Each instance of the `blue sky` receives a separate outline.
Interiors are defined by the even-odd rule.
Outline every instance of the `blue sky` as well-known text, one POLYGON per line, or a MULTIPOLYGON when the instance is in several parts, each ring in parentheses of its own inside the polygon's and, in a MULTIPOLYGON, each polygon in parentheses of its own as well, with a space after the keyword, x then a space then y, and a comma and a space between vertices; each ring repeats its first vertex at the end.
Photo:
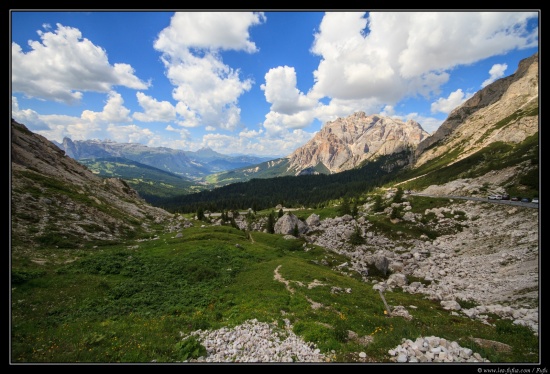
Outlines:
POLYGON ((325 123, 360 111, 416 121, 430 134, 438 128, 452 110, 492 81, 513 74, 519 63, 539 50, 540 11, 403 11, 339 11, 333 12, 287 11, 267 12, 215 11, 47 11, 11 10, 11 117, 47 139, 61 142, 65 136, 75 140, 96 139, 194 151, 206 146, 224 154, 248 154, 273 157, 287 156, 310 139, 325 123))

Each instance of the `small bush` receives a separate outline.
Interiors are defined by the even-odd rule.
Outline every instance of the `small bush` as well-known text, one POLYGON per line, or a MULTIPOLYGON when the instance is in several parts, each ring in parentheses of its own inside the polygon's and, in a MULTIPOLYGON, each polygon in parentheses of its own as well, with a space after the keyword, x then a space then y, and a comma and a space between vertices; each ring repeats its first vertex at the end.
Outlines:
POLYGON ((356 224, 354 231, 350 237, 349 242, 349 243, 353 245, 358 245, 363 244, 366 242, 365 238, 363 238, 361 234, 361 230, 356 224))
POLYGON ((342 343, 346 343, 348 340, 348 329, 344 321, 339 321, 335 324, 334 329, 335 338, 338 342, 342 343))
POLYGON ((199 341, 195 336, 191 336, 180 342, 176 343, 175 347, 177 352, 178 357, 183 361, 186 361, 190 359, 196 359, 203 356, 206 356, 207 352, 206 349, 199 341))
POLYGON ((11 276, 11 280, 12 284, 21 284, 28 281, 32 279, 39 278, 45 275, 46 273, 45 271, 41 270, 28 271, 22 270, 12 270, 11 276))

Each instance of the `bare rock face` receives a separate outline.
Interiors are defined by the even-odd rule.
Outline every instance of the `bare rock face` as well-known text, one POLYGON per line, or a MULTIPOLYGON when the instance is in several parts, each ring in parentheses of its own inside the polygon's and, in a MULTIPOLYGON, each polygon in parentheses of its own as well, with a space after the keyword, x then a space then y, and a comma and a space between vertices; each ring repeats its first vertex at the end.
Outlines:
POLYGON ((415 167, 420 166, 433 159, 452 150, 460 149, 460 159, 465 158, 491 143, 499 141, 511 143, 518 143, 538 132, 539 113, 539 75, 538 52, 534 55, 521 61, 516 72, 512 75, 498 80, 479 91, 460 106, 453 110, 436 132, 420 143, 416 149, 416 158, 415 167))
POLYGON ((414 147, 429 135, 417 122, 410 120, 405 123, 397 119, 375 115, 368 116, 363 112, 358 112, 348 117, 338 119, 332 122, 327 122, 321 130, 307 143, 292 153, 289 157, 289 168, 296 170, 296 175, 306 168, 323 168, 333 173, 351 169, 357 166, 365 160, 377 158, 377 156, 395 153, 410 147, 414 147))

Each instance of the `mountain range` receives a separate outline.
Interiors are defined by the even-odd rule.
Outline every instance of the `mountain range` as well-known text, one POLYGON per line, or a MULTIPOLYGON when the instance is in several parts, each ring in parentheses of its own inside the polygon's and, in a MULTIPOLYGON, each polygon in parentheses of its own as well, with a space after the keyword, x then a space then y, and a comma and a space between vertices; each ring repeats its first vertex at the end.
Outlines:
POLYGON ((287 156, 273 159, 254 156, 229 156, 218 153, 209 148, 203 148, 195 152, 170 149, 163 147, 148 147, 140 144, 93 140, 73 141, 66 137, 61 144, 55 143, 69 156, 85 165, 97 174, 108 177, 116 176, 124 179, 149 199, 151 195, 136 174, 162 190, 162 185, 152 182, 156 177, 149 176, 150 169, 140 167, 140 163, 172 174, 172 181, 164 181, 173 187, 166 191, 165 196, 191 193, 255 178, 325 174, 332 174, 357 168, 384 155, 395 154, 405 150, 413 151, 413 155, 407 163, 414 168, 450 152, 461 155, 456 159, 463 159, 494 142, 517 143, 538 131, 538 53, 520 62, 517 70, 514 74, 496 81, 478 92, 454 110, 432 136, 425 131, 419 123, 412 120, 404 122, 399 119, 357 112, 327 123, 311 140, 287 156))
POLYGON ((357 168, 369 161, 373 161, 382 156, 393 154, 409 149, 414 149, 423 140, 430 136, 418 123, 412 120, 405 122, 398 119, 376 115, 367 115, 363 112, 357 112, 349 116, 326 123, 320 131, 309 141, 286 157, 271 160, 260 164, 217 173, 206 178, 208 182, 220 185, 249 180, 253 178, 270 178, 280 176, 292 176, 324 174, 332 174, 357 168))
MULTIPOLYGON (((508 180, 490 188, 513 191, 520 196, 523 191, 533 193, 538 187, 539 64, 538 53, 522 61, 514 74, 490 84, 453 111, 437 131, 430 136, 414 120, 404 123, 394 119, 359 112, 328 123, 310 141, 287 157, 266 161, 252 165, 256 158, 224 156, 210 149, 188 152, 162 148, 152 148, 137 144, 121 144, 113 142, 63 140, 63 145, 56 145, 38 136, 31 136, 31 132, 22 125, 12 120, 12 175, 25 178, 14 178, 16 185, 33 173, 46 174, 42 178, 58 180, 60 171, 48 166, 48 160, 57 165, 56 155, 65 155, 60 163, 72 171, 63 178, 72 181, 74 176, 84 177, 88 182, 78 181, 78 185, 98 186, 100 192, 116 180, 120 190, 133 189, 132 179, 141 180, 150 189, 136 194, 140 206, 144 197, 158 206, 195 208, 202 202, 224 201, 224 204, 271 204, 277 199, 295 204, 318 203, 324 200, 337 199, 353 191, 372 188, 392 178, 403 181, 410 180, 409 186, 424 187, 444 181, 477 176, 493 169, 511 167, 508 180), (211 191, 196 188, 181 176, 191 169, 206 175, 217 168, 234 166, 240 163, 252 164, 243 168, 209 175, 211 185, 227 185, 211 191), (81 169, 83 160, 93 158, 114 164, 124 163, 125 173, 114 173, 105 179, 99 178, 87 166, 81 169), (182 194, 166 193, 156 186, 163 185, 174 192, 170 184, 177 185, 182 194), (30 146, 18 146, 18 139, 45 148, 30 154, 34 148, 30 146), (149 165, 149 180, 130 174, 148 169, 142 165, 149 165), (253 184, 235 183, 254 178, 253 184), (267 179, 264 183, 257 179, 267 179)), ((74 187, 77 195, 90 195, 85 187, 74 187)), ((26 199, 15 192, 13 199, 26 199)))
POLYGON ((102 141, 98 140, 73 141, 69 138, 64 138, 62 143, 53 142, 70 157, 78 161, 83 160, 98 160, 116 157, 121 163, 126 159, 163 170, 191 181, 213 173, 247 166, 265 161, 270 158, 263 157, 242 155, 236 156, 223 155, 207 147, 194 151, 185 151, 162 147, 150 147, 137 143, 119 143, 107 140, 102 141))

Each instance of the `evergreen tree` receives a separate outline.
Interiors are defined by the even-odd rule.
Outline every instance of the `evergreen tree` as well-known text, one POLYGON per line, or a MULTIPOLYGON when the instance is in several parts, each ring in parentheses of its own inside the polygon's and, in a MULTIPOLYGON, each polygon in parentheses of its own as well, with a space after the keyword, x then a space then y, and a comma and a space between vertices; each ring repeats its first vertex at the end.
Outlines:
POLYGON ((403 193, 404 193, 402 188, 400 187, 399 186, 393 198, 393 202, 396 203, 401 203, 403 200, 403 193))
POLYGON ((346 197, 344 197, 340 206, 339 211, 340 215, 347 215, 351 214, 351 211, 348 198, 346 197))
POLYGON ((202 207, 199 207, 196 214, 197 215, 197 219, 199 220, 203 220, 205 218, 204 213, 204 211, 202 207))
POLYGON ((380 212, 384 210, 384 208, 382 204, 382 198, 380 195, 376 195, 374 199, 374 203, 372 209, 375 212, 380 212))
POLYGON ((284 214, 284 212, 282 208, 281 208, 278 213, 278 218, 282 217, 284 214))
POLYGON ((299 235, 299 231, 297 223, 296 223, 293 230, 293 236, 298 237, 299 235))
POLYGON ((274 228, 275 222, 274 213, 273 211, 269 214, 267 224, 267 232, 271 234, 275 233, 274 232, 274 228))
POLYGON ((390 219, 396 219, 401 218, 402 214, 401 209, 396 207, 394 207, 391 212, 390 215, 390 219))
POLYGON ((351 236, 350 235, 349 243, 353 245, 357 245, 364 244, 365 242, 365 238, 362 237, 361 230, 358 225, 355 225, 355 229, 351 236))

